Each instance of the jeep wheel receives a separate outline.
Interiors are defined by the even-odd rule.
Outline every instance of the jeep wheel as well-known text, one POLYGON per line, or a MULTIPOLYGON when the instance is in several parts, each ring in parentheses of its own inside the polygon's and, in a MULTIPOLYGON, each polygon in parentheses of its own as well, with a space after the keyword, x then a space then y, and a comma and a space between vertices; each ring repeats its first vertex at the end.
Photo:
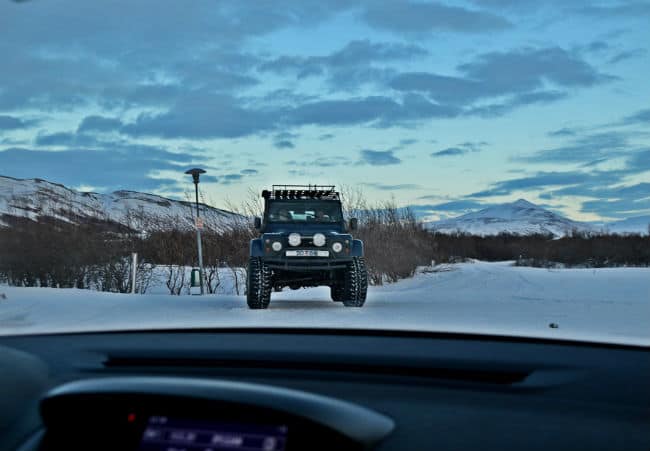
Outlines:
POLYGON ((343 304, 347 307, 362 307, 364 304, 366 299, 368 279, 367 278, 367 272, 364 258, 360 257, 354 257, 352 262, 349 263, 345 271, 345 282, 343 292, 343 304))
POLYGON ((270 302, 270 297, 272 288, 271 271, 263 262, 260 258, 250 258, 249 262, 247 282, 247 304, 250 309, 266 309, 270 302))
POLYGON ((331 295, 331 299, 335 302, 342 302, 344 299, 345 289, 343 284, 335 284, 330 287, 331 295))

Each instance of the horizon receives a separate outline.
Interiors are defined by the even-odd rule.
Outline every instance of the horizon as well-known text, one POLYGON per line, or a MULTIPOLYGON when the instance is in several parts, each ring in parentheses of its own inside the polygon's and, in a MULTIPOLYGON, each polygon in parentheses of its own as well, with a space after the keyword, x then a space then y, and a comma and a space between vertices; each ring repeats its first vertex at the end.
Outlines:
MULTIPOLYGON (((648 219, 650 222, 650 215, 641 215, 618 219, 610 221, 579 221, 552 208, 547 205, 534 203, 527 199, 523 198, 501 203, 491 204, 487 204, 457 215, 448 217, 444 219, 432 219, 415 211, 416 218, 421 222, 429 224, 436 222, 452 221, 466 215, 479 212, 485 210, 498 208, 506 206, 512 206, 523 202, 537 208, 549 211, 573 222, 582 223, 592 226, 604 226, 620 222, 637 219, 648 219)), ((130 192, 160 197, 168 200, 186 203, 195 204, 192 196, 193 192, 188 191, 185 198, 166 196, 150 192, 129 190, 119 190, 108 192, 85 191, 72 188, 63 184, 40 178, 18 178, 0 174, 0 178, 7 178, 22 182, 43 182, 56 185, 68 190, 72 190, 80 194, 110 195, 122 192, 130 192)), ((205 199, 201 192, 201 184, 199 184, 200 190, 200 204, 206 207, 232 212, 229 205, 223 206, 219 206, 211 204, 211 199, 205 199)), ((395 205, 400 209, 412 208, 408 205, 400 205, 395 205)), ((253 189, 249 185, 248 189, 253 189)))
POLYGON ((0 2, 0 18, 5 38, 0 46, 0 168, 12 178, 40 178, 78 190, 105 193, 121 190, 145 192, 178 199, 192 186, 183 170, 198 165, 209 171, 202 178, 203 193, 218 208, 247 199, 249 186, 260 189, 274 183, 358 185, 372 202, 391 196, 401 205, 413 208, 421 216, 444 219, 522 198, 580 222, 605 222, 650 215, 650 86, 644 78, 649 71, 650 3, 615 0, 604 2, 546 0, 525 5, 515 0, 371 2, 282 0, 271 9, 258 3, 195 1, 191 6, 175 1, 114 2, 109 5, 70 0, 58 2, 0 2))

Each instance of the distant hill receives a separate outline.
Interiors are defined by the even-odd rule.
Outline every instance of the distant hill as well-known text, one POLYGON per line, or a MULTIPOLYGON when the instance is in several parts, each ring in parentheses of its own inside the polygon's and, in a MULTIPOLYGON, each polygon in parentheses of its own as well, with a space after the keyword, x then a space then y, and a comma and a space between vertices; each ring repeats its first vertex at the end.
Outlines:
POLYGON ((425 223, 428 229, 441 233, 453 233, 458 231, 478 235, 495 235, 501 233, 507 233, 523 235, 536 234, 551 234, 555 236, 563 236, 574 230, 581 231, 595 231, 591 225, 571 220, 565 217, 545 209, 521 198, 515 202, 498 205, 450 219, 425 223))
MULTIPOLYGON (((108 194, 102 194, 77 191, 58 184, 39 179, 17 179, 0 175, 0 226, 10 226, 24 220, 39 221, 48 221, 57 220, 72 223, 99 223, 111 226, 123 226, 135 230, 149 231, 163 229, 193 229, 192 203, 174 200, 156 195, 131 191, 118 191, 108 194)), ((234 213, 201 204, 200 210, 207 229, 220 230, 242 217, 234 213)))

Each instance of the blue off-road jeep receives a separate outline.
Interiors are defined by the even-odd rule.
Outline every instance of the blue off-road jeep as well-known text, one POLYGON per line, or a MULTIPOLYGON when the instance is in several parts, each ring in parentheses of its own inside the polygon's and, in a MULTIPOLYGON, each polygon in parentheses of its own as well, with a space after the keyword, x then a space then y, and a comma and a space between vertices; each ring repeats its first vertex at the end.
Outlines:
POLYGON ((260 231, 260 237, 251 240, 247 287, 247 304, 252 309, 264 309, 268 307, 272 290, 280 291, 284 286, 293 289, 317 286, 330 286, 332 300, 350 307, 361 307, 365 303, 367 288, 367 274, 364 258, 364 249, 362 241, 352 237, 348 230, 357 230, 357 220, 353 218, 348 224, 344 221, 340 197, 334 186, 306 185, 273 185, 272 190, 263 190, 262 195, 265 206, 263 218, 255 218, 255 228, 260 231))

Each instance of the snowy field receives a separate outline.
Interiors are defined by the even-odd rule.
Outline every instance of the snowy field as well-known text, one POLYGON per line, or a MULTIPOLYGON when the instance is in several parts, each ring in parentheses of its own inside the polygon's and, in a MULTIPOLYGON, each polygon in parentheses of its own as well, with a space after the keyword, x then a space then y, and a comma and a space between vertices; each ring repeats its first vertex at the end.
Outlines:
POLYGON ((650 345, 650 268, 564 269, 543 269, 515 267, 506 262, 494 263, 477 262, 437 267, 395 284, 370 288, 366 306, 360 309, 346 308, 329 300, 329 289, 321 288, 273 293, 270 309, 261 311, 248 310, 243 296, 221 294, 204 296, 169 296, 157 290, 147 295, 125 295, 70 289, 0 287, 0 321, 0 335, 54 332, 130 329, 260 327, 304 327, 413 330, 480 333, 650 345))

